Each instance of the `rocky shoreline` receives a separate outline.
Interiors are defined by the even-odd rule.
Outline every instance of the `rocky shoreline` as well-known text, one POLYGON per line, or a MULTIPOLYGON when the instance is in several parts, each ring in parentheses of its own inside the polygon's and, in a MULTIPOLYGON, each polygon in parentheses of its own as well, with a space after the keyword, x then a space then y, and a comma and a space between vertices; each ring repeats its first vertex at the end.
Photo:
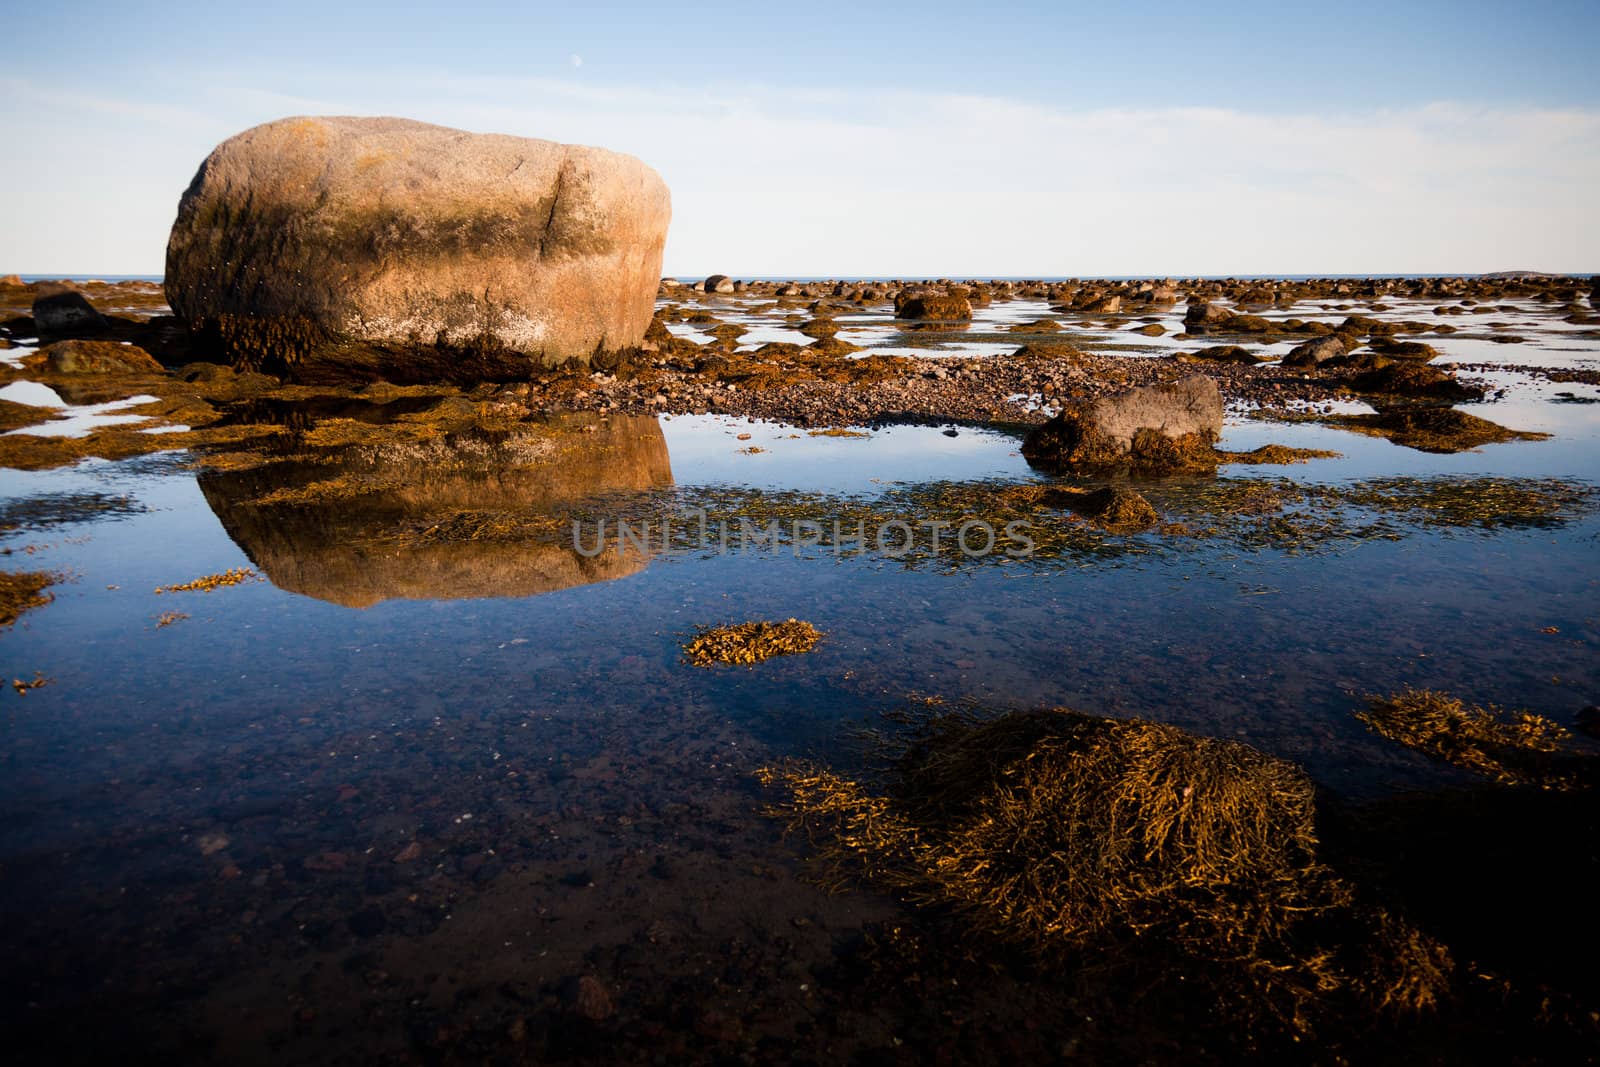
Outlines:
MULTIPOLYGON (((1576 337, 1600 333, 1588 281, 1532 277, 1499 279, 1013 283, 944 284, 936 289, 974 307, 972 322, 914 322, 895 316, 926 285, 738 283, 732 295, 663 282, 645 343, 586 367, 571 364, 519 379, 395 387, 370 374, 358 380, 298 380, 226 364, 222 354, 168 313, 154 283, 30 283, 0 278, 0 385, 23 380, 50 386, 75 405, 149 396, 127 412, 150 418, 138 434, 121 428, 27 444, 33 454, 60 443, 63 461, 238 439, 239 407, 249 401, 336 397, 377 399, 400 393, 438 395, 441 418, 458 419, 466 412, 502 421, 572 412, 635 414, 717 414, 821 428, 913 423, 1037 426, 1062 406, 1202 373, 1216 383, 1230 409, 1300 414, 1332 411, 1338 401, 1363 400, 1375 406, 1439 406, 1492 393, 1484 374, 1516 372, 1556 382, 1594 383, 1600 370, 1479 362, 1454 367, 1437 363, 1434 338, 1520 341, 1507 320, 1537 318, 1576 337), (1310 341, 1333 358, 1284 358, 1284 344, 1301 353, 1310 341), (745 335, 797 337, 808 342, 743 343, 745 335)), ((8 402, 0 417, 13 430, 49 413, 8 402)))

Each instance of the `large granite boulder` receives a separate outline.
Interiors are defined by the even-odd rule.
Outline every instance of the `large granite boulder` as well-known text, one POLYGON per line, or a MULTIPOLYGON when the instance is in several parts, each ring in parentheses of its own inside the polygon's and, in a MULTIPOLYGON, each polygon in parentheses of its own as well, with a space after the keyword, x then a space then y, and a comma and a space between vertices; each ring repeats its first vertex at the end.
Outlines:
POLYGON ((1066 408, 1026 437, 1021 451, 1030 464, 1050 470, 1090 472, 1125 466, 1153 474, 1217 466, 1212 446, 1222 432, 1224 403, 1214 380, 1197 373, 1173 383, 1140 387, 1066 408))
POLYGON ((289 373, 300 379, 381 377, 401 381, 517 377, 538 369, 638 347, 651 318, 670 213, 669 193, 657 173, 637 159, 606 150, 496 134, 473 134, 401 118, 288 118, 245 131, 216 147, 185 192, 169 239, 165 286, 173 311, 239 366, 289 373))

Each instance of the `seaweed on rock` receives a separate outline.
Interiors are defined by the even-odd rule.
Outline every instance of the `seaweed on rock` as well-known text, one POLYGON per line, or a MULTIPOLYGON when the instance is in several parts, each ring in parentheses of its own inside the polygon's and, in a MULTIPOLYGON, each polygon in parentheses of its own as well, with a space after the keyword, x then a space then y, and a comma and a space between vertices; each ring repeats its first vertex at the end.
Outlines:
POLYGON ((785 794, 769 811, 806 835, 814 847, 819 881, 839 887, 859 878, 920 904, 953 909, 975 932, 1021 947, 1047 964, 1066 965, 1089 954, 1112 965, 1170 953, 1189 979, 1202 982, 1245 1023, 1298 1035, 1314 1033, 1318 1021, 1355 1008, 1403 1016, 1427 1010, 1447 995, 1452 965, 1445 948, 1401 919, 1368 902, 1319 860, 1313 785, 1299 768, 1241 743, 1197 736, 1157 722, 1105 719, 1058 709, 1013 713, 986 720, 964 712, 939 716, 897 754, 889 781, 880 792, 812 763, 790 762, 758 771, 761 781, 785 794))

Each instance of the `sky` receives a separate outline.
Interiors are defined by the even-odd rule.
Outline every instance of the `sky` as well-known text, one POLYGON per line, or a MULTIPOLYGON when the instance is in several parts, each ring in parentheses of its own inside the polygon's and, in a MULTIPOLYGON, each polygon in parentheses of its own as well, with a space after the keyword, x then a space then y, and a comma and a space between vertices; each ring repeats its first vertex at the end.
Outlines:
POLYGON ((682 276, 1033 276, 1462 273, 1515 269, 1600 273, 1600 2, 1235 3, 894 3, 447 3, 97 4, 57 0, 14 10, 0 89, 0 274, 159 274, 178 198, 211 148, 257 123, 297 114, 398 115, 465 129, 598 145, 638 156, 662 174, 674 197, 664 273, 682 276))

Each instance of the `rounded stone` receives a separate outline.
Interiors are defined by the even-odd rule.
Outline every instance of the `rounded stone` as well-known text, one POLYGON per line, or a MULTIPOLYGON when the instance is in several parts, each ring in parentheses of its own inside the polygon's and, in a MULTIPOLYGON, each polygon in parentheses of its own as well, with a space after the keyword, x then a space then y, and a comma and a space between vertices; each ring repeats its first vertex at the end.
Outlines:
POLYGON ((475 134, 398 118, 300 117, 260 125, 221 143, 206 160, 181 200, 167 250, 166 293, 174 312, 238 366, 288 373, 300 379, 381 377, 402 380, 503 378, 640 345, 651 318, 670 213, 669 191, 656 172, 635 158, 597 148, 495 134, 475 134))

